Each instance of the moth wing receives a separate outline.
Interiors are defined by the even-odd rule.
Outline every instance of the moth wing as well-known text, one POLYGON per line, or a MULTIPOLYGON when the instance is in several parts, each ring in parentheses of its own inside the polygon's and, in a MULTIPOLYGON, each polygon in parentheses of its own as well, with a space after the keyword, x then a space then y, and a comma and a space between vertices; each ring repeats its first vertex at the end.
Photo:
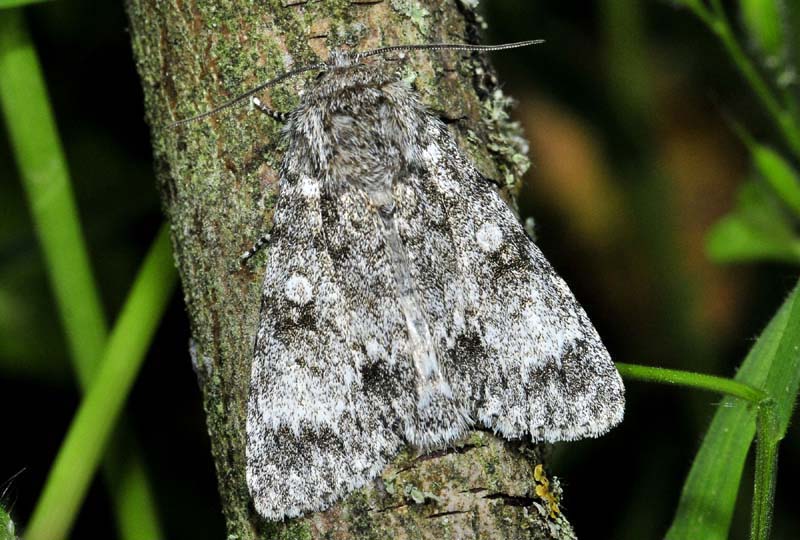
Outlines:
POLYGON ((390 374, 369 364, 375 360, 391 357, 391 336, 397 324, 390 306, 379 306, 382 300, 361 281, 363 298, 386 315, 383 321, 359 319, 360 314, 349 309, 352 290, 346 290, 340 272, 354 270, 346 266, 335 268, 332 256, 356 263, 347 255, 354 241, 367 241, 363 238, 344 240, 344 231, 323 227, 319 183, 308 177, 283 177, 262 292, 262 305, 252 367, 247 420, 247 482, 259 513, 272 520, 320 509, 374 477, 402 444, 391 402, 394 392, 388 376, 404 377, 402 370, 390 374), (372 324, 386 333, 365 344, 358 344, 359 329, 372 324), (387 392, 381 395, 379 386, 387 387, 387 392))
POLYGON ((530 435, 534 441, 553 442, 600 435, 621 421, 625 404, 622 381, 595 329, 562 278, 558 276, 522 228, 513 212, 459 149, 444 125, 431 117, 425 139, 432 142, 420 152, 425 173, 411 179, 418 184, 411 189, 421 200, 417 206, 435 210, 404 214, 406 239, 422 290, 432 291, 425 296, 447 377, 460 399, 473 405, 470 412, 476 421, 510 439, 530 435), (415 240, 409 231, 444 230, 450 233, 447 249, 415 240), (451 261, 455 255, 456 263, 448 262, 450 278, 442 283, 426 282, 430 266, 441 266, 440 261, 451 261))

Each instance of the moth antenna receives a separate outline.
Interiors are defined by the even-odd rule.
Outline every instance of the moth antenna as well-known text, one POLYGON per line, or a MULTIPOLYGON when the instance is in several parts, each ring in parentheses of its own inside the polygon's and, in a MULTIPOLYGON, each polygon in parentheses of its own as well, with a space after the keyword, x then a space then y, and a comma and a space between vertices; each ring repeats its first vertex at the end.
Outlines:
POLYGON ((384 54, 390 52, 420 50, 445 50, 468 51, 496 51, 524 47, 544 43, 543 39, 537 39, 505 44, 491 45, 479 45, 448 43, 418 44, 389 46, 375 49, 356 54, 356 59, 360 59, 372 56, 384 54))
POLYGON ((287 79, 307 71, 323 69, 329 67, 325 64, 321 63, 317 63, 297 68, 286 72, 257 86, 238 96, 227 101, 211 110, 192 117, 176 121, 170 124, 171 129, 177 127, 206 118, 234 106, 261 91, 265 89, 273 86, 287 79))
MULTIPOLYGON (((497 45, 478 45, 447 43, 401 45, 383 47, 355 54, 356 61, 371 56, 380 55, 391 52, 419 50, 445 50, 468 51, 496 51, 523 47, 542 43, 545 41, 540 39, 497 45)), ((195 116, 173 122, 169 127, 174 128, 203 119, 230 108, 263 90, 306 71, 326 69, 330 67, 327 63, 319 63, 297 68, 284 73, 255 87, 248 91, 208 111, 195 116)))

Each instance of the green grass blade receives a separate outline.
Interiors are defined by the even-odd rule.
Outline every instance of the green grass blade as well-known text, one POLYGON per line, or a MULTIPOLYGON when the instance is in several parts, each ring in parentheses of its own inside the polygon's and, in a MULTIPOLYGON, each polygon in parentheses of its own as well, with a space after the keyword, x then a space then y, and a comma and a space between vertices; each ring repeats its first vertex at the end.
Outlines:
POLYGON ((755 475, 750 540, 768 540, 770 536, 773 513, 775 488, 777 476, 778 454, 778 444, 782 435, 778 434, 777 416, 775 409, 775 401, 771 397, 761 404, 757 423, 757 436, 755 466, 755 475))
POLYGON ((25 535, 26 540, 61 540, 67 536, 95 472, 103 451, 129 393, 159 323, 177 282, 177 275, 173 263, 166 225, 160 231, 143 264, 110 337, 96 377, 79 408, 52 468, 25 535))
POLYGON ((775 355, 769 367, 767 382, 764 388, 775 400, 775 405, 777 420, 776 435, 779 440, 783 438, 787 431, 800 387, 800 302, 797 286, 783 306, 791 305, 789 317, 783 333, 780 337, 775 355))
POLYGON ((138 540, 142 539, 157 540, 165 538, 158 515, 156 503, 139 446, 133 435, 132 431, 123 417, 109 442, 103 462, 104 479, 112 495, 116 521, 116 528, 121 540, 138 540))
POLYGON ((749 402, 757 403, 766 397, 763 392, 747 384, 734 380, 700 373, 616 362, 617 371, 625 378, 702 389, 736 397, 749 402))
MULTIPOLYGON (((675 518, 666 536, 667 540, 725 540, 728 535, 745 461, 756 431, 756 408, 733 398, 725 398, 718 408, 691 468, 683 489, 675 518)), ((788 425, 800 380, 800 308, 798 288, 796 287, 754 345, 735 377, 737 381, 762 389, 775 399, 776 438, 781 439, 788 425)), ((763 459, 774 459, 773 455, 763 459)))
MULTIPOLYGON (((93 378, 107 339, 107 328, 95 282, 92 274, 64 156, 35 48, 29 36, 20 10, 0 10, 0 103, 40 244, 66 336, 74 369, 81 387, 85 390, 93 378)), ((119 532, 124 540, 155 539, 163 537, 155 508, 154 499, 135 443, 129 443, 125 460, 110 456, 106 465, 119 532)))
POLYGON ((64 156, 34 45, 30 39, 20 10, 2 10, 0 14, 0 99, 13 151, 28 199, 34 225, 40 242, 78 376, 81 381, 91 380, 94 366, 101 354, 106 340, 107 328, 88 258, 64 156))

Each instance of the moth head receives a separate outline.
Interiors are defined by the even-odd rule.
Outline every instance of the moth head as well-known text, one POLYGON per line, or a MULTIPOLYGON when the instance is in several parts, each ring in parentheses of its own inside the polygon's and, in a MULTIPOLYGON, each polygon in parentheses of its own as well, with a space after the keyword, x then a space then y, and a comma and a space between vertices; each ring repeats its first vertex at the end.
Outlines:
POLYGON ((322 77, 328 72, 343 69, 350 69, 364 64, 366 59, 375 56, 384 56, 391 53, 401 53, 420 50, 486 51, 495 51, 523 47, 541 43, 544 40, 529 40, 520 42, 497 45, 481 45, 442 43, 400 45, 384 47, 356 53, 351 53, 341 50, 333 50, 326 62, 302 66, 283 73, 208 111, 192 117, 173 122, 170 126, 176 127, 206 118, 233 107, 247 100, 262 91, 305 72, 312 71, 318 71, 322 77))
POLYGON ((326 79, 329 75, 340 74, 343 72, 350 72, 364 69, 367 67, 365 62, 362 62, 358 53, 342 49, 337 48, 331 50, 328 58, 320 69, 315 78, 318 82, 326 79))
POLYGON ((332 49, 326 64, 327 69, 320 73, 331 70, 347 68, 358 63, 357 53, 348 53, 347 51, 340 49, 332 49))

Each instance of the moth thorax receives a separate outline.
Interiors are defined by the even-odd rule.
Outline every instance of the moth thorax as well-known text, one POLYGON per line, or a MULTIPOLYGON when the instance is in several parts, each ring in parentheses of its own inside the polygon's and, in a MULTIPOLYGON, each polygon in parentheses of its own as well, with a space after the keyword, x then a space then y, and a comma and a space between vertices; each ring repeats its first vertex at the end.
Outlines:
POLYGON ((329 136, 332 142, 331 153, 330 172, 340 180, 370 192, 390 190, 393 178, 397 177, 404 165, 403 149, 398 138, 398 131, 390 125, 394 123, 385 115, 368 113, 360 116, 342 112, 332 114, 330 118, 329 136))

